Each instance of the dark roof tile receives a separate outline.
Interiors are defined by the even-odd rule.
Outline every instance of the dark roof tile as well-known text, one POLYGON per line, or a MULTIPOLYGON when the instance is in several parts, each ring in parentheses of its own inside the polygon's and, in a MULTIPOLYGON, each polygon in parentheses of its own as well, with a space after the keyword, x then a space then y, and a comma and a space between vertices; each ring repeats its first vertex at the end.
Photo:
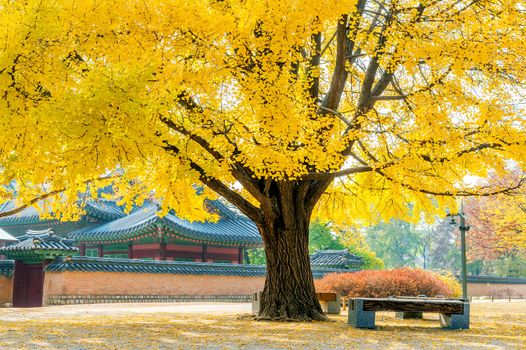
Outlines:
MULTIPOLYGON (((266 266, 235 264, 168 261, 156 261, 132 259, 117 259, 85 257, 73 256, 75 257, 58 257, 50 264, 46 267, 46 271, 50 272, 73 271, 106 272, 112 272, 116 271, 121 272, 165 274, 203 275, 244 276, 266 276, 266 266)), ((313 274, 314 278, 321 278, 328 273, 339 272, 343 272, 343 270, 337 269, 313 268, 313 274)))
POLYGON ((335 268, 343 268, 356 267, 360 266, 363 262, 362 258, 351 253, 347 250, 319 250, 311 254, 311 262, 312 266, 328 267, 335 268))
POLYGON ((151 234, 162 228, 165 234, 185 239, 201 241, 212 243, 254 246, 262 246, 262 240, 256 225, 246 217, 234 212, 218 201, 211 201, 210 205, 216 207, 220 218, 217 222, 191 222, 177 217, 174 213, 170 213, 163 217, 159 216, 159 209, 157 205, 150 203, 124 217, 109 222, 80 229, 69 233, 67 237, 78 242, 100 242, 121 240, 130 240, 145 234, 151 234))
POLYGON ((0 248, 0 252, 7 255, 12 252, 23 251, 53 251, 74 252, 78 252, 79 248, 73 247, 73 241, 54 235, 52 230, 36 231, 28 230, 26 235, 18 237, 19 242, 2 248, 0 248))
MULTIPOLYGON (((116 219, 125 216, 125 215, 121 207, 116 204, 115 201, 104 199, 88 200, 84 206, 87 216, 99 219, 104 221, 116 219)), ((42 222, 56 222, 56 219, 45 219, 41 220, 38 210, 34 207, 30 206, 18 213, 0 218, 0 226, 25 225, 34 224, 42 222)), ((12 210, 16 208, 16 204, 15 201, 8 201, 0 205, 0 213, 12 210)))

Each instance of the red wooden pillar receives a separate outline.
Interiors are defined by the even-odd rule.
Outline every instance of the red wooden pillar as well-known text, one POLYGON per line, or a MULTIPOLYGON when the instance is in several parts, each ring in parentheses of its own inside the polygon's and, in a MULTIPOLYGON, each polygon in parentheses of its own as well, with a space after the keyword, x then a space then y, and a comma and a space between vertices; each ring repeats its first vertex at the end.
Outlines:
POLYGON ((86 245, 85 243, 81 243, 79 249, 80 247, 80 253, 79 251, 80 256, 85 256, 86 254, 86 245))
POLYGON ((202 262, 206 262, 207 260, 207 246, 208 245, 204 244, 202 246, 202 253, 201 260, 202 262))
POLYGON ((166 260, 166 242, 162 241, 160 244, 160 260, 166 260))
POLYGON ((244 256, 243 251, 243 247, 239 247, 238 259, 238 263, 241 264, 243 264, 243 260, 244 256))
POLYGON ((128 245, 128 259, 133 259, 133 242, 129 242, 128 245))
POLYGON ((103 257, 104 255, 104 251, 103 246, 101 243, 98 247, 98 257, 103 257))

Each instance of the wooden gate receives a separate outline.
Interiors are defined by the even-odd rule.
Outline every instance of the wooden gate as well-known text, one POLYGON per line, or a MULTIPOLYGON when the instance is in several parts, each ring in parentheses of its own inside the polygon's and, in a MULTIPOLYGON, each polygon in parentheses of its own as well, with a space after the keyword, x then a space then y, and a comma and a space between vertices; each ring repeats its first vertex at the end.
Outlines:
POLYGON ((21 261, 15 261, 13 288, 13 307, 41 307, 43 302, 43 284, 44 280, 43 263, 33 264, 26 264, 21 261))

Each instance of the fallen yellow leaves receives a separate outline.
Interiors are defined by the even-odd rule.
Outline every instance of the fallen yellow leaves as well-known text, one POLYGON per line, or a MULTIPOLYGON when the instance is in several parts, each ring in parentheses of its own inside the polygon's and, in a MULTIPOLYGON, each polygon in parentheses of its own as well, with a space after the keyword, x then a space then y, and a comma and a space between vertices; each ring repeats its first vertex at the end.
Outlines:
POLYGON ((145 306, 142 313, 132 312, 127 314, 99 315, 84 311, 75 313, 75 308, 81 308, 86 306, 72 306, 71 313, 57 313, 53 307, 34 312, 36 318, 30 319, 32 312, 14 313, 12 309, 0 309, 0 348, 7 349, 53 348, 82 349, 209 349, 236 349, 240 348, 261 349, 410 349, 418 348, 455 349, 518 349, 526 345, 526 301, 509 302, 477 302, 472 305, 472 329, 465 331, 446 331, 441 329, 436 315, 427 313, 425 320, 396 320, 393 313, 379 313, 377 317, 378 329, 374 331, 349 328, 346 323, 346 315, 332 317, 335 322, 321 323, 278 323, 241 320, 235 314, 213 315, 178 313, 151 313, 145 306), (16 314, 22 315, 17 321, 16 314))

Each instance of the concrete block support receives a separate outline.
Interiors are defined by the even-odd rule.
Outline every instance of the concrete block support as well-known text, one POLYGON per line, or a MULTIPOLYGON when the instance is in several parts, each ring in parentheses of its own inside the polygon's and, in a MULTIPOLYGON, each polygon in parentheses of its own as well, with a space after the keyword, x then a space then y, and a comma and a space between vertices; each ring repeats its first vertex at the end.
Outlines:
POLYGON ((261 296, 262 292, 260 291, 256 292, 253 292, 252 295, 252 314, 258 315, 257 314, 259 313, 261 301, 261 296))
POLYGON ((363 300, 359 299, 350 299, 348 307, 348 324, 356 328, 360 328, 375 329, 375 311, 363 311, 363 300))
POLYGON ((322 308, 323 311, 328 314, 340 314, 341 310, 341 296, 338 294, 336 294, 336 300, 330 301, 328 301, 320 300, 320 304, 322 308))
POLYGON ((340 296, 338 294, 337 299, 338 300, 334 301, 328 302, 328 306, 327 311, 328 314, 340 314, 341 310, 340 296))
POLYGON ((470 304, 467 302, 463 302, 463 314, 440 314, 440 320, 442 327, 452 329, 469 329, 470 317, 470 304))

